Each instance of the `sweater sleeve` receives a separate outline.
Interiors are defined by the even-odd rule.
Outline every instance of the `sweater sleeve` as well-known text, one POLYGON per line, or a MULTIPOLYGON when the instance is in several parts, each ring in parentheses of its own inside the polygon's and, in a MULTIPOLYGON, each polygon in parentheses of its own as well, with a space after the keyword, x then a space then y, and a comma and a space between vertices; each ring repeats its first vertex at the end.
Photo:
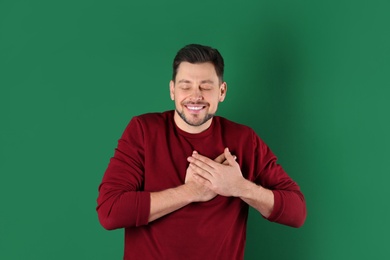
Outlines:
POLYGON ((304 196, 297 183, 293 181, 279 164, 277 164, 277 159, 276 157, 265 143, 256 135, 256 154, 259 159, 258 160, 257 170, 259 174, 257 176, 255 182, 272 191, 274 195, 274 208, 271 214, 267 219, 270 221, 293 227, 299 227, 304 224, 306 217, 306 204, 304 196))
POLYGON ((97 211, 99 220, 102 226, 109 230, 120 228, 145 225, 147 224, 150 212, 150 193, 143 191, 144 171, 144 149, 143 142, 144 138, 143 134, 142 125, 135 116, 129 123, 119 141, 113 157, 112 157, 106 170, 99 188, 99 192, 97 200, 97 211))

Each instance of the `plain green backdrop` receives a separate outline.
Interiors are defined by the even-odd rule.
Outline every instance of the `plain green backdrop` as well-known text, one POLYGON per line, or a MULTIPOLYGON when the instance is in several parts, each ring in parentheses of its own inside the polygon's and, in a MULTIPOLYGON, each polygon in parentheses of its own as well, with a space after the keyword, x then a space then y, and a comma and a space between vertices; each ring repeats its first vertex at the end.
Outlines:
POLYGON ((229 87, 227 98, 220 106, 219 115, 252 127, 272 149, 291 177, 299 183, 306 197, 308 213, 305 225, 300 230, 268 222, 251 209, 248 225, 245 259, 383 259, 389 256, 389 209, 390 85, 390 2, 386 0, 360 1, 337 0, 221 1, 212 0, 178 1, 73 0, 67 1, 29 0, 0 0, 0 259, 123 259, 123 230, 106 231, 99 225, 95 211, 98 186, 121 133, 132 116, 143 113, 173 109, 168 90, 172 60, 178 49, 189 43, 199 43, 217 47, 225 58, 226 68, 225 76, 229 87))

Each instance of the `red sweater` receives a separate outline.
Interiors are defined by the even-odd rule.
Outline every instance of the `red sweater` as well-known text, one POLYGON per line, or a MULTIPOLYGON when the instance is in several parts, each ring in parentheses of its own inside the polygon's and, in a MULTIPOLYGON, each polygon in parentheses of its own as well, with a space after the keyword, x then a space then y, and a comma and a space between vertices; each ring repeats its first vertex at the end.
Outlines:
POLYGON ((176 126, 173 119, 174 112, 154 113, 134 117, 125 130, 111 159, 99 189, 97 212, 102 226, 109 229, 125 228, 125 259, 242 259, 244 252, 248 205, 239 198, 218 196, 209 202, 191 204, 148 224, 150 208, 150 192, 159 191, 184 184, 186 170, 188 166, 187 158, 194 150, 212 159, 221 154, 226 146, 235 155, 245 178, 273 191, 275 200, 274 209, 268 220, 295 227, 302 226, 306 216, 306 205, 299 187, 276 162, 277 158, 251 128, 230 121, 221 117, 214 117, 210 128, 199 134, 186 133, 176 126))

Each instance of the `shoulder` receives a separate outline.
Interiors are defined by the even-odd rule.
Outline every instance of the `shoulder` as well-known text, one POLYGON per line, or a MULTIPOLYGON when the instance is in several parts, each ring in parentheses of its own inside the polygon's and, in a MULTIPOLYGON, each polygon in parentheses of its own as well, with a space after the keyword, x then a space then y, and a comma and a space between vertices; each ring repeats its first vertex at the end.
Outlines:
POLYGON ((146 137, 146 136, 150 137, 159 133, 164 132, 164 129, 168 129, 170 127, 173 116, 173 111, 165 111, 167 112, 155 113, 149 113, 133 116, 130 121, 127 125, 123 133, 122 137, 136 136, 137 138, 146 137))
POLYGON ((130 133, 138 133, 139 135, 148 136, 152 134, 160 133, 166 131, 172 127, 172 124, 174 111, 168 111, 164 112, 149 113, 143 114, 132 117, 125 130, 125 132, 130 133))
POLYGON ((132 122, 145 126, 149 126, 160 125, 172 120, 173 116, 173 111, 167 111, 165 112, 161 112, 147 113, 135 116, 131 119, 130 123, 132 122))
POLYGON ((215 119, 216 119, 216 123, 220 125, 222 129, 223 129, 226 131, 233 132, 237 132, 243 134, 255 134, 254 130, 250 127, 246 125, 235 122, 225 118, 224 117, 216 116, 215 119))
POLYGON ((233 139, 238 143, 252 144, 256 146, 264 144, 260 137, 256 132, 254 129, 249 126, 232 121, 223 117, 216 117, 216 121, 220 128, 220 130, 223 136, 233 139))

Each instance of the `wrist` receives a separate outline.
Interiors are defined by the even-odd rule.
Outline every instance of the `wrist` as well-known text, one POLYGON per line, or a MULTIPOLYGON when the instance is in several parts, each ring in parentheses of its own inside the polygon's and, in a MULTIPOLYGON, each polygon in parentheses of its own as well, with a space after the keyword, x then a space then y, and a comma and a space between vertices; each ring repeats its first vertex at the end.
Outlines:
POLYGON ((182 190, 182 195, 184 200, 185 199, 188 203, 189 204, 195 202, 196 202, 196 193, 194 188, 192 184, 192 182, 188 182, 178 187, 179 188, 182 190))
POLYGON ((251 197, 250 196, 250 194, 253 189, 254 185, 258 186, 245 178, 242 178, 238 184, 237 183, 235 191, 233 195, 234 197, 245 198, 251 197))

